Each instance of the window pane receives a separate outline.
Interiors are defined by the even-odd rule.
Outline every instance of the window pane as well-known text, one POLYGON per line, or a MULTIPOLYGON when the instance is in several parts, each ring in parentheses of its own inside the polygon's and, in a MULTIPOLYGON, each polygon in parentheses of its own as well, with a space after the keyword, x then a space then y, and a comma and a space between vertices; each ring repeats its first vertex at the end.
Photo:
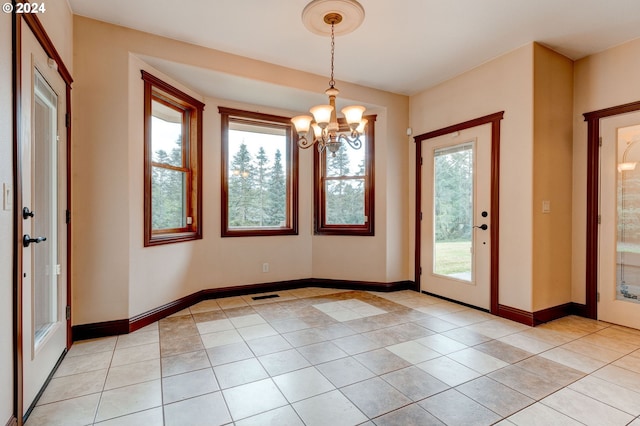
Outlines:
POLYGON ((365 197, 364 186, 364 179, 356 179, 327 180, 325 185, 326 205, 326 223, 329 225, 341 225, 345 224, 354 225, 361 225, 365 223, 364 206, 365 197))
POLYGON ((274 228, 287 227, 287 172, 288 168, 286 164, 287 144, 286 128, 260 125, 251 123, 230 121, 228 134, 228 228, 274 228))
POLYGON ((173 229, 182 228, 186 226, 186 183, 187 173, 160 167, 152 167, 152 230, 173 229))
POLYGON ((182 127, 183 113, 160 102, 154 99, 152 102, 152 139, 151 143, 152 147, 152 161, 179 167, 183 167, 182 135, 182 127))
POLYGON ((436 150, 434 154, 434 210, 434 273, 448 276, 468 281, 472 280, 472 252, 473 200, 473 144, 464 144, 436 150))
POLYGON ((365 167, 366 145, 365 135, 361 136, 361 138, 363 145, 360 149, 356 150, 350 147, 347 143, 343 143, 339 150, 336 153, 335 157, 328 153, 326 156, 326 177, 345 176, 364 176, 366 172, 365 167))

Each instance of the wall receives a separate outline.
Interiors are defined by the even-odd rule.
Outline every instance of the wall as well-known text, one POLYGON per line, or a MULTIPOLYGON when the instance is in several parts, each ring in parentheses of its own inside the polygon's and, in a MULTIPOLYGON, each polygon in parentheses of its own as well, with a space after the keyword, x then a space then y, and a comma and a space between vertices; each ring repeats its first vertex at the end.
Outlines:
POLYGON ((637 70, 640 69, 640 38, 577 61, 574 65, 574 72, 573 157, 573 226, 572 249, 573 253, 572 268, 572 301, 585 304, 586 214, 587 138, 587 125, 582 114, 589 112, 633 102, 640 101, 640 75, 637 70))
POLYGON ((534 44, 534 116, 533 195, 533 312, 564 304, 571 301, 572 173, 572 123, 573 101, 573 61, 539 44, 534 44), (543 201, 550 201, 550 213, 543 213, 542 208, 543 201))
MULTIPOLYGON (((529 44, 411 97, 410 102, 410 122, 414 136, 500 111, 505 111, 501 125, 500 204, 500 239, 499 254, 500 258, 499 277, 500 284, 499 303, 530 312, 532 308, 533 224, 532 211, 533 189, 533 79, 533 44, 529 44), (513 248, 517 240, 519 246, 513 248)), ((408 192, 413 196, 415 186, 413 181, 408 192)), ((412 205, 410 211, 415 211, 412 205)), ((413 157, 415 152, 412 146, 413 157)))
POLYGON ((407 97, 340 82, 341 97, 371 105, 378 115, 376 127, 376 237, 332 237, 311 235, 312 151, 300 152, 300 234, 296 236, 249 238, 220 238, 220 125, 217 105, 236 107, 291 116, 298 112, 231 100, 221 100, 203 93, 195 94, 206 103, 204 122, 204 238, 198 241, 148 248, 142 248, 142 84, 139 73, 141 56, 157 58, 207 70, 228 74, 307 93, 325 90, 326 78, 172 40, 76 16, 74 20, 75 61, 73 158, 74 176, 74 300, 73 311, 74 325, 131 317, 201 289, 303 278, 338 278, 387 282, 411 278, 406 261, 408 226, 401 219, 407 217, 408 195, 386 185, 390 175, 395 185, 405 183, 408 177, 395 177, 405 174, 408 156, 405 132, 408 114, 407 97), (270 262, 270 273, 261 273, 261 264, 270 262), (388 257, 389 244, 398 250, 388 257), (386 228, 390 220, 393 226, 391 234, 386 228), (386 203, 388 194, 393 203, 386 203))
MULTIPOLYGON (((5 424, 12 415, 13 411, 13 275, 13 208, 5 210, 0 196, 0 424, 5 424)), ((0 189, 4 183, 13 188, 13 153, 12 128, 13 124, 12 103, 12 34, 12 22, 11 15, 3 13, 0 16, 0 189)))

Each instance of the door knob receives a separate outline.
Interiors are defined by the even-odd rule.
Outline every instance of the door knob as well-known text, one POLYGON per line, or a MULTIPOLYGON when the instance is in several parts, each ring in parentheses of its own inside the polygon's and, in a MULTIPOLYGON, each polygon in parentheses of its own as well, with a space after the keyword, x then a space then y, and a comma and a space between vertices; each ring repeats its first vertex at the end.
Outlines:
POLYGON ((23 219, 33 218, 35 214, 35 212, 29 211, 31 210, 27 207, 23 207, 22 213, 23 219))
POLYGON ((488 225, 487 224, 483 224, 478 226, 473 226, 473 228, 478 228, 482 230, 486 230, 488 229, 488 225))
POLYGON ((43 237, 31 238, 29 234, 25 234, 23 237, 23 245, 26 249, 27 246, 28 248, 31 243, 35 243, 38 244, 44 241, 46 241, 46 237, 43 237))

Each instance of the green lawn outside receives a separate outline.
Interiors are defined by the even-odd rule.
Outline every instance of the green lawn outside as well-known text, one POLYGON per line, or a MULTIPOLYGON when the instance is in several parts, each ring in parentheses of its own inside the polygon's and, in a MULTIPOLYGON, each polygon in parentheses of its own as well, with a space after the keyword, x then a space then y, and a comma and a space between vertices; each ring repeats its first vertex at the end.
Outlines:
POLYGON ((463 242, 439 242, 435 244, 435 273, 443 275, 447 275, 464 272, 470 272, 472 264, 471 247, 471 241, 465 241, 463 242))

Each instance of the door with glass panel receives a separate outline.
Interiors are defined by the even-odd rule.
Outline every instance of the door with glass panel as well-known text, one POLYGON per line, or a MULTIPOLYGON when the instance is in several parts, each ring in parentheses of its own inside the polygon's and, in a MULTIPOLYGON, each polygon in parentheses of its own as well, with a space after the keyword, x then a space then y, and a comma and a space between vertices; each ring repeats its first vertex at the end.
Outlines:
POLYGON ((613 323, 640 329, 640 111, 616 116, 601 120, 601 132, 602 144, 600 152, 600 225, 599 242, 598 319, 613 323))
POLYGON ((490 309, 490 266, 491 244, 489 228, 491 224, 490 194, 491 140, 491 124, 486 124, 421 142, 423 156, 422 187, 421 268, 421 290, 437 295, 485 309, 490 309))
POLYGON ((22 24, 22 79, 20 160, 22 169, 22 205, 20 209, 23 230, 22 281, 23 409, 27 411, 66 348, 67 336, 66 302, 67 262, 66 257, 67 249, 66 210, 67 166, 65 114, 66 110, 66 87, 56 68, 49 65, 48 58, 27 26, 22 24))

